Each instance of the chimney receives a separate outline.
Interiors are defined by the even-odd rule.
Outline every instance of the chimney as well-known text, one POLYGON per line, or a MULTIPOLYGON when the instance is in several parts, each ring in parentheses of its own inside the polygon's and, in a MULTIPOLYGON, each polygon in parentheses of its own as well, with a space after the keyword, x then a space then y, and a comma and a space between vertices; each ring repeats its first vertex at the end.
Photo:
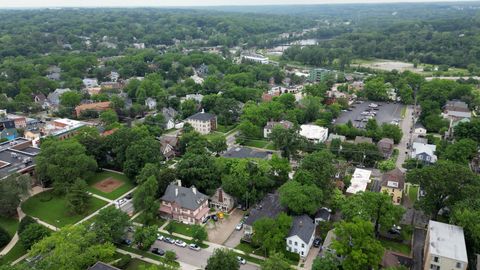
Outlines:
POLYGON ((191 188, 193 193, 196 194, 197 194, 197 190, 196 190, 195 186, 192 186, 191 188))
POLYGON ((177 179, 177 186, 181 187, 182 185, 182 183, 180 179, 177 179))
POLYGON ((300 220, 299 225, 301 227, 303 227, 303 222, 304 221, 300 220))
POLYGON ((218 198, 219 202, 223 202, 223 191, 220 187, 218 190, 218 198))
POLYGON ((202 107, 202 109, 201 113, 205 113, 204 109, 202 107))
POLYGON ((176 186, 175 191, 175 197, 178 197, 178 189, 176 186))

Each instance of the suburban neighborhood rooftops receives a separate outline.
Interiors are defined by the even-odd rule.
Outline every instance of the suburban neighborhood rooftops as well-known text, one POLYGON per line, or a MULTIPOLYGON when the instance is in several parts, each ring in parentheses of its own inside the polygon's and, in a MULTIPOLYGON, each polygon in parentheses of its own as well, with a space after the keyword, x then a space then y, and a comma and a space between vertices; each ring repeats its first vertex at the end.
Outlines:
POLYGON ((202 193, 198 191, 195 187, 188 188, 176 185, 177 184, 169 184, 164 194, 161 198, 161 200, 170 202, 174 202, 178 204, 183 208, 188 208, 186 209, 194 210, 198 208, 204 201, 208 199, 208 197, 202 193))
POLYGON ((403 190, 405 183, 405 176, 403 172, 398 168, 396 168, 386 173, 382 176, 382 181, 381 185, 384 187, 394 188, 401 189, 403 190))
POLYGON ((371 182, 370 178, 371 174, 371 171, 363 169, 356 168, 353 175, 352 174, 351 184, 348 188, 346 192, 351 194, 355 194, 359 192, 365 191, 368 184, 369 183, 371 182))
POLYGON ((245 222, 246 225, 252 226, 254 222, 261 218, 265 217, 274 218, 278 216, 282 212, 287 209, 281 205, 278 193, 271 193, 266 195, 260 203, 258 203, 256 207, 252 209, 249 216, 245 222))
POLYGON ((283 121, 270 121, 266 123, 265 129, 272 129, 276 126, 281 126, 287 129, 291 128, 293 127, 293 123, 289 121, 285 120, 281 120, 283 121))
POLYGON ((464 233, 462 227, 430 220, 429 223, 429 250, 430 254, 436 255, 444 257, 463 262, 468 262, 464 233))
POLYGON ((415 156, 422 153, 425 153, 433 157, 436 150, 436 145, 430 144, 426 144, 422 143, 414 142, 412 147, 413 151, 412 154, 415 156))
POLYGON ((330 220, 331 213, 325 208, 323 207, 317 211, 315 215, 315 219, 320 219, 318 220, 326 221, 330 220))
POLYGON ((445 110, 450 111, 457 111, 470 112, 469 107, 468 109, 468 104, 462 101, 458 100, 449 100, 451 101, 447 101, 446 105, 444 107, 445 110))
POLYGON ((87 269, 90 270, 120 270, 120 269, 107 264, 99 261, 89 268, 87 269))
POLYGON ((297 216, 293 217, 293 222, 292 226, 288 235, 288 237, 295 236, 295 235, 299 237, 300 239, 306 243, 310 243, 309 242, 315 230, 315 224, 311 218, 309 216, 305 215, 300 215, 302 216, 297 216))
POLYGON ((237 148, 232 148, 225 152, 222 156, 226 158, 254 158, 267 159, 271 153, 272 152, 256 150, 246 147, 235 147, 237 148))
POLYGON ((24 138, 17 138, 17 139, 5 142, 0 144, 0 179, 1 179, 10 175, 17 172, 21 172, 28 168, 31 168, 35 163, 34 157, 40 152, 40 148, 33 147, 30 141, 24 138))
POLYGON ((210 121, 216 117, 215 115, 210 113, 206 113, 202 111, 203 112, 199 112, 187 118, 187 120, 191 120, 202 121, 207 122, 205 121, 210 121))

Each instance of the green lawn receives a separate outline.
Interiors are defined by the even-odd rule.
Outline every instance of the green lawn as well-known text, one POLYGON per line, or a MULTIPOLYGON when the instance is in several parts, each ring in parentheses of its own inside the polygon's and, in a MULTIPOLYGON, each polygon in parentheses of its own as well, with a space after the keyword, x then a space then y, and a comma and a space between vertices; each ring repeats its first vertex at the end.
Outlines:
POLYGON ((410 201, 412 204, 416 202, 417 198, 418 190, 419 192, 419 187, 417 186, 410 186, 408 193, 408 198, 409 196, 410 201))
POLYGON ((205 138, 209 141, 210 141, 214 138, 219 137, 225 137, 225 133, 224 135, 223 133, 214 131, 214 132, 204 135, 205 138))
MULTIPOLYGON (((164 219, 160 218, 156 218, 154 223, 152 224, 146 224, 149 225, 158 225, 158 227, 160 227, 167 221, 164 219)), ((143 221, 143 215, 144 215, 143 213, 141 214, 134 219, 133 221, 139 223, 144 224, 143 221)))
POLYGON ((0 258, 0 265, 4 265, 8 263, 10 263, 16 260, 22 256, 27 253, 23 246, 20 242, 17 242, 17 243, 7 254, 0 258))
POLYGON ((12 218, 0 217, 0 227, 1 227, 7 231, 9 234, 12 238, 17 230, 19 222, 16 218, 12 218))
POLYGON ((250 139, 246 139, 243 144, 245 146, 247 146, 259 148, 264 148, 271 142, 264 140, 258 140, 250 139))
POLYGON ((222 125, 218 124, 217 127, 217 131, 223 133, 227 133, 229 132, 237 126, 235 125, 222 125))
MULTIPOLYGON (((253 246, 249 244, 244 242, 240 242, 235 248, 235 249, 243 251, 243 252, 256 254, 256 253, 255 251, 259 249, 254 248, 253 246)), ((261 255, 259 254, 257 254, 257 255, 261 255)))
POLYGON ((153 264, 148 263, 136 258, 133 258, 127 266, 122 269, 127 270, 139 270, 141 266, 145 267, 145 268, 150 266, 153 264))
POLYGON ((28 215, 39 218, 39 219, 57 227, 62 227, 69 224, 73 224, 107 204, 105 201, 92 197, 91 204, 86 214, 82 215, 73 215, 69 214, 66 205, 66 201, 64 197, 57 196, 53 195, 53 189, 36 195, 30 198, 22 204, 22 210, 28 215))
POLYGON ((173 232, 176 233, 191 237, 192 237, 192 232, 191 230, 192 226, 185 224, 173 221, 170 221, 173 226, 173 232))
POLYGON ((117 248, 133 253, 149 258, 155 260, 168 264, 176 266, 180 265, 179 264, 179 263, 175 261, 176 262, 171 263, 166 260, 165 258, 158 255, 152 253, 148 251, 145 251, 134 248, 130 246, 122 245, 121 245, 117 248))
POLYGON ((405 244, 393 241, 391 241, 384 239, 380 239, 380 241, 382 245, 385 249, 401 253, 406 255, 410 255, 411 250, 410 246, 405 244))
MULTIPOLYGON (((256 248, 249 244, 244 242, 242 242, 236 246, 235 249, 240 250, 248 254, 253 254, 264 257, 265 255, 261 249, 256 248)), ((285 257, 289 263, 289 264, 293 265, 297 265, 299 260, 299 255, 295 253, 289 252, 285 250, 283 253, 284 253, 285 257)), ((250 255, 238 255, 249 261, 259 264, 261 264, 263 260, 249 256, 250 255)))
POLYGON ((92 177, 86 180, 89 186, 87 190, 93 193, 99 195, 108 199, 114 200, 118 198, 133 188, 134 186, 133 182, 126 177, 126 176, 122 174, 105 171, 97 173, 92 177), (103 180, 110 177, 124 182, 124 184, 116 189, 109 193, 105 193, 93 187, 94 184, 103 180))
POLYGON ((249 255, 242 254, 237 252, 232 252, 234 253, 238 256, 239 256, 250 262, 257 264, 259 264, 259 265, 263 263, 263 260, 261 259, 256 258, 249 255))

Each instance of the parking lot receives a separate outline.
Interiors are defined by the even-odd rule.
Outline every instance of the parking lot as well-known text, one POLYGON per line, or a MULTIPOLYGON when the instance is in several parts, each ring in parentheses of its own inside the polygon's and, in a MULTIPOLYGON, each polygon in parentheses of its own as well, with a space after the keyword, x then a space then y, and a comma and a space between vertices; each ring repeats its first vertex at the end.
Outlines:
MULTIPOLYGON (((244 212, 239 209, 234 209, 230 214, 228 218, 225 218, 214 223, 210 222, 206 225, 208 236, 209 241, 215 243, 220 244, 224 244, 225 241, 227 241, 232 233, 237 232, 235 229, 236 226, 241 220, 243 218, 244 212)), ((240 238, 238 241, 233 247, 234 247, 240 243, 240 238)))
POLYGON ((373 102, 366 101, 362 103, 355 103, 350 107, 350 111, 346 111, 342 112, 340 116, 336 119, 335 124, 344 124, 351 121, 356 128, 364 128, 369 118, 375 118, 378 124, 380 125, 384 123, 391 123, 396 120, 399 121, 401 118, 401 114, 402 110, 405 105, 399 103, 373 102), (372 103, 378 105, 378 107, 368 106, 372 103), (370 115, 366 114, 370 112, 370 115))

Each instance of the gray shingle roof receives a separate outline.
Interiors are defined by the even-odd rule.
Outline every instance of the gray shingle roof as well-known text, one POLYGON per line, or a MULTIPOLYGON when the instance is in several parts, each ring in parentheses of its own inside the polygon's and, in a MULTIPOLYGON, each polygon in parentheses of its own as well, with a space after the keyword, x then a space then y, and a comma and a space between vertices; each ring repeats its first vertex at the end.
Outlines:
POLYGON ((251 211, 249 216, 245 222, 246 225, 252 226, 254 222, 261 218, 265 217, 272 218, 276 218, 280 213, 285 211, 287 209, 281 206, 278 192, 273 194, 267 194, 259 204, 253 209, 251 211))
POLYGON ((178 186, 174 184, 170 184, 167 188, 164 194, 161 198, 161 200, 170 202, 174 202, 178 204, 183 208, 192 210, 196 210, 204 201, 208 199, 208 197, 200 192, 194 187, 189 188, 178 186))
POLYGON ((120 269, 112 266, 99 261, 98 262, 94 264, 94 265, 87 269, 90 270, 118 270, 120 269))
POLYGON ((270 153, 265 151, 260 151, 256 150, 246 147, 235 147, 237 148, 232 148, 223 154, 222 156, 228 158, 257 158, 264 159, 268 158, 268 157, 270 153))
POLYGON ((306 243, 310 243, 309 242, 315 230, 315 226, 314 222, 309 216, 305 215, 300 215, 302 216, 295 216, 293 219, 293 223, 289 233, 288 237, 294 236, 296 235, 306 243))
POLYGON ((209 121, 215 118, 216 116, 213 114, 203 112, 199 112, 187 118, 188 119, 202 121, 209 121))

